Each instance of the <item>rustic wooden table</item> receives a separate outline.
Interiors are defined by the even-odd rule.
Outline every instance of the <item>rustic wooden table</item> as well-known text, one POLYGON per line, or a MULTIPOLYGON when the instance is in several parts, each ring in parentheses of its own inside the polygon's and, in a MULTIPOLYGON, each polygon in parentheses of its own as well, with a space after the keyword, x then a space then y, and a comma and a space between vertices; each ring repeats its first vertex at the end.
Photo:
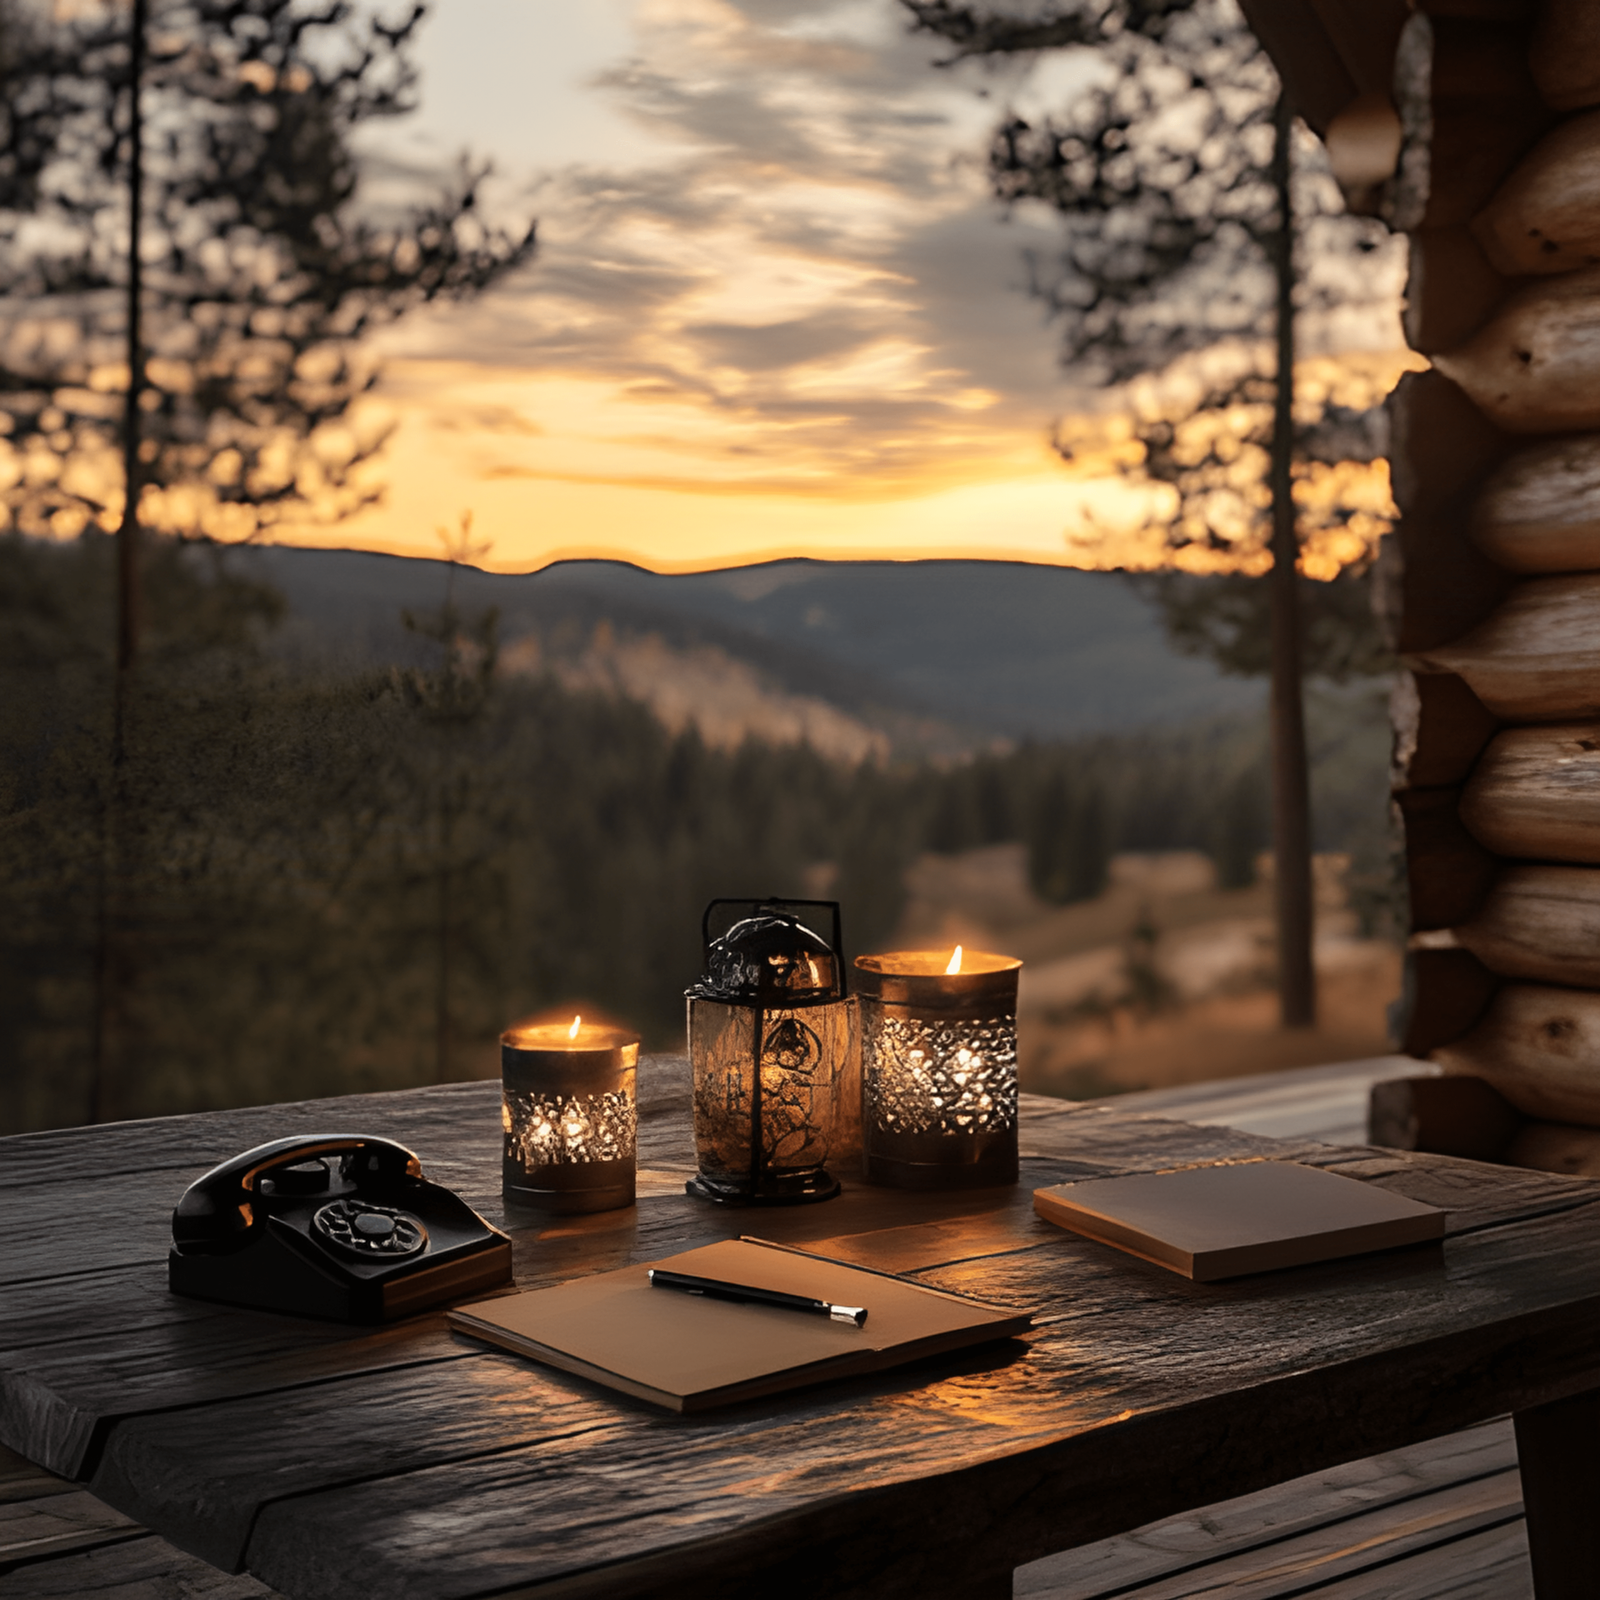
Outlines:
POLYGON ((199 1170, 269 1136, 332 1130, 380 1132, 418 1150, 426 1170, 499 1222, 498 1085, 474 1084, 37 1134, 0 1141, 5 1230, 0 1272, 0 1439, 194 1553, 292 1596, 746 1596, 1001 1596, 1015 1565, 1197 1506, 1514 1411, 1541 1600, 1596 1593, 1600 1336, 1600 1186, 1453 1160, 1286 1141, 1025 1097, 1022 1184, 967 1197, 914 1197, 851 1186, 836 1202, 751 1217, 685 1198, 690 1156, 685 1063, 654 1057, 641 1070, 641 1201, 631 1210, 514 1228, 517 1282, 527 1287, 651 1258, 750 1228, 963 1291, 1038 1309, 1033 1336, 865 1380, 781 1396, 702 1417, 680 1418, 453 1335, 437 1313, 372 1332, 185 1302, 167 1294, 164 1267, 171 1205, 199 1170), (1304 1159, 1448 1208, 1446 1243, 1216 1285, 1200 1285, 1040 1223, 1029 1210, 1034 1185, 1260 1154, 1304 1159))

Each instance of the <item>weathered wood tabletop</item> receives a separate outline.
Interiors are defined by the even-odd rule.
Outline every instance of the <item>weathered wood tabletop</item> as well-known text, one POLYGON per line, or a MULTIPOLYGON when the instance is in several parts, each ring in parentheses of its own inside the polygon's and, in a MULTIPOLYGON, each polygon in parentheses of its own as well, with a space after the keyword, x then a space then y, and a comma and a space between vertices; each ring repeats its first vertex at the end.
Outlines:
POLYGON ((1600 1555, 1591 1515, 1600 1359, 1600 1185, 1474 1163, 1287 1141, 1024 1097, 1023 1178, 1015 1190, 927 1198, 850 1186, 838 1201, 751 1216, 688 1199, 681 1188, 691 1162, 686 1063, 658 1056, 641 1065, 640 1204, 627 1211, 512 1226, 519 1287, 544 1285, 753 1230, 1038 1312, 1033 1335, 882 1375, 683 1418, 452 1334, 434 1313, 373 1332, 174 1299, 164 1285, 171 1208, 186 1184, 209 1165, 271 1136, 330 1131, 376 1132, 412 1146, 427 1172, 500 1223, 498 1084, 472 1084, 28 1135, 0 1141, 6 1228, 0 1254, 0 1439, 190 1551, 293 1596, 729 1596, 753 1591, 867 1597, 1007 1594, 1013 1566, 1159 1517, 1515 1411, 1540 1597, 1589 1594, 1600 1555), (1264 1154, 1306 1160, 1447 1208, 1445 1243, 1204 1286, 1043 1224, 1029 1209, 1035 1185, 1264 1154))

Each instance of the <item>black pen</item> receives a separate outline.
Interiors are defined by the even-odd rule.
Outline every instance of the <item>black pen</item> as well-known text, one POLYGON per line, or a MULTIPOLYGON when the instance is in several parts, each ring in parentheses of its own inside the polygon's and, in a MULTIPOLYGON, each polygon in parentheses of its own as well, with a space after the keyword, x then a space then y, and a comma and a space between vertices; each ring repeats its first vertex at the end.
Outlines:
POLYGON ((651 1285, 733 1302, 767 1305, 823 1316, 859 1327, 864 1324, 868 1314, 867 1308, 835 1305, 819 1300, 772 1290, 659 1269, 649 1269, 648 1274, 651 1285))

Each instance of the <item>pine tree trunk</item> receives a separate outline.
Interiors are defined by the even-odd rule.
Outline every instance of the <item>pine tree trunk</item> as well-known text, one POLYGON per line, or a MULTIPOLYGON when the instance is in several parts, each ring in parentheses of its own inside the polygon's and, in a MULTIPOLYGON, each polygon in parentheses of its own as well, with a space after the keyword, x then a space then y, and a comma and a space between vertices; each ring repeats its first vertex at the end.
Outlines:
POLYGON ((147 29, 147 0, 133 0, 129 28, 128 188, 129 192, 125 340, 128 376, 123 423, 125 503, 116 546, 117 633, 113 671, 110 770, 102 807, 100 878, 96 900, 95 1007, 86 1118, 92 1124, 108 1119, 114 1042, 121 1011, 123 980, 117 945, 118 885, 121 864, 120 815, 123 797, 129 703, 140 632, 139 554, 140 399, 143 386, 142 297, 143 140, 141 93, 147 29))
POLYGON ((147 0, 133 0, 130 31, 128 151, 129 225, 125 327, 128 375, 123 428, 125 503, 117 538, 118 612, 117 669, 119 734, 127 680, 138 652, 141 615, 139 580, 140 405, 145 376, 142 331, 143 132, 141 98, 147 26, 147 0))
POLYGON ((435 1082, 450 1082, 451 1034, 450 1001, 452 938, 452 920, 451 875, 447 857, 439 872, 437 911, 435 1041, 435 1082))
POLYGON ((1278 201, 1279 224, 1273 251, 1277 285, 1276 340, 1276 391, 1270 469, 1272 511, 1271 628, 1271 726, 1276 900, 1281 1023, 1288 1028, 1314 1027, 1316 1002, 1312 955, 1313 914, 1309 792, 1302 684, 1301 634, 1297 583, 1298 539, 1292 490, 1294 335, 1294 225, 1291 190, 1292 115, 1286 94, 1281 94, 1276 109, 1272 173, 1278 201))
POLYGON ((437 890, 435 1041, 434 1079, 438 1082, 452 1081, 450 1070, 453 1032, 450 1008, 454 941, 453 879, 452 873, 455 830, 455 811, 453 751, 449 742, 452 730, 446 725, 440 731, 440 774, 438 791, 440 799, 440 854, 437 890))

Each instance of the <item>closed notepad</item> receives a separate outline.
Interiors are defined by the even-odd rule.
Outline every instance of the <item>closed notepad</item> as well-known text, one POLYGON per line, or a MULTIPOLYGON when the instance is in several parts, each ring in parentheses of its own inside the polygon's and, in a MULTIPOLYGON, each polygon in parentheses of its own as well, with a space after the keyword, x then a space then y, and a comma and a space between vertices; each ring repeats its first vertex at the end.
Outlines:
POLYGON ((1119 1248, 1199 1281, 1210 1281, 1370 1252, 1443 1237, 1445 1212, 1377 1186, 1297 1163, 1264 1161, 1084 1181, 1034 1191, 1037 1214, 1065 1228, 1119 1248))
POLYGON ((650 1263, 456 1308, 448 1316, 455 1329, 674 1410, 695 1411, 828 1380, 849 1377, 1027 1330, 1032 1316, 786 1248, 741 1240, 716 1243, 650 1263), (869 1309, 862 1328, 793 1310, 719 1300, 650 1286, 646 1272, 650 1266, 869 1309))

